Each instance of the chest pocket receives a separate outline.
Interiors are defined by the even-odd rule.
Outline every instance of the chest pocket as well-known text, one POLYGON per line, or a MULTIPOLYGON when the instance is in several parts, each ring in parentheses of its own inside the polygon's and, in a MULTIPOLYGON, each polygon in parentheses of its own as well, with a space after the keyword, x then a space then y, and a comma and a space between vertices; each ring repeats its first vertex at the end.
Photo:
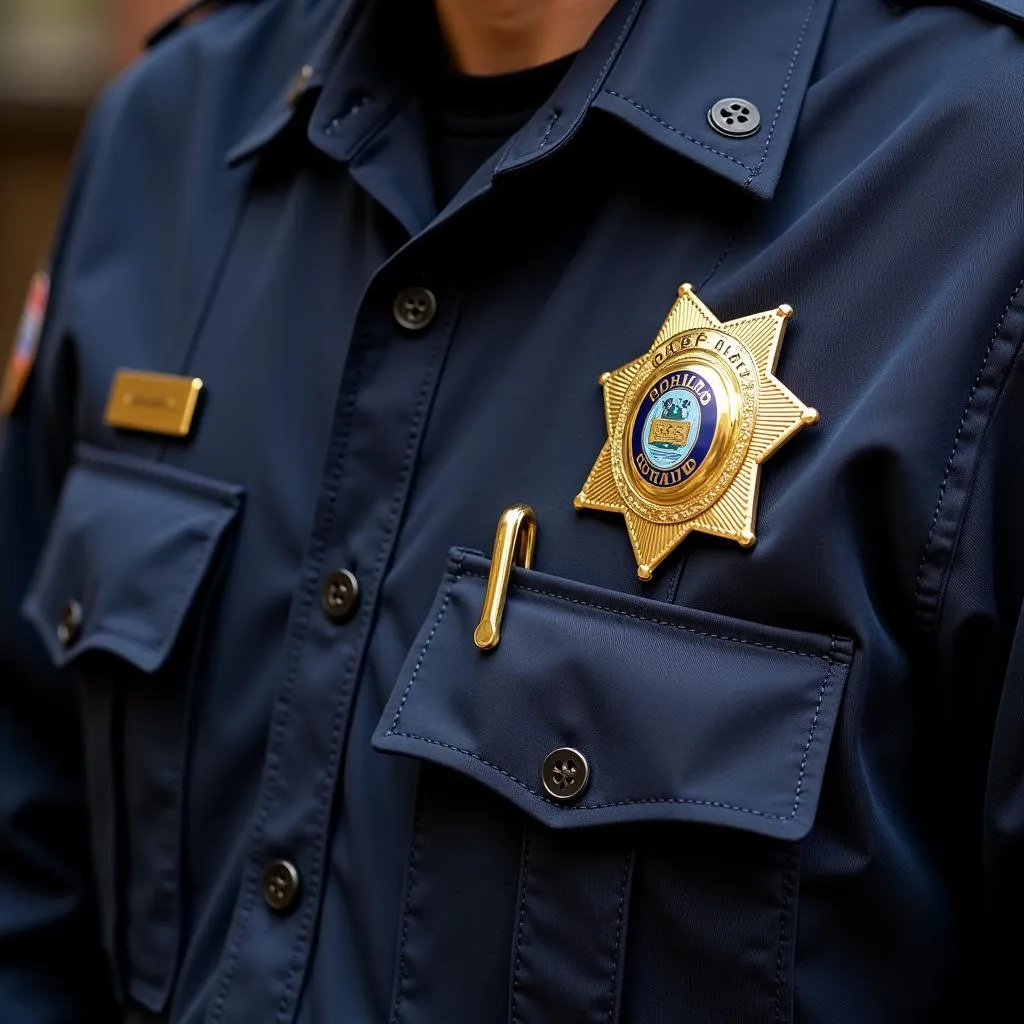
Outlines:
POLYGON ((70 669, 79 689, 97 879, 106 946, 120 993, 159 1013, 167 1003, 177 965, 181 910, 178 899, 188 691, 209 613, 225 537, 242 501, 241 489, 157 463, 82 446, 66 479, 37 572, 22 611, 36 627, 56 667, 70 669))
POLYGON ((472 637, 484 598, 488 560, 458 551, 374 737, 378 750, 419 758, 421 767, 392 1022, 424 1024, 455 1020, 523 1022, 725 1024, 792 1020, 792 951, 801 841, 813 824, 829 745, 852 655, 850 640, 779 630, 605 591, 530 571, 514 570, 499 647, 488 654, 475 649, 472 637))

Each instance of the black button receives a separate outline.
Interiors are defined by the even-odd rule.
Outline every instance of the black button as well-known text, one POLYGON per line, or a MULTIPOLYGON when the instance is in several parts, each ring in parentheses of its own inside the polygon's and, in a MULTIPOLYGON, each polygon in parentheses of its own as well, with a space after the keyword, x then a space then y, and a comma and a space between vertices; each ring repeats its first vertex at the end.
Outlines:
POLYGON ((572 748, 559 748, 548 755, 542 766, 542 779, 545 790, 555 800, 561 802, 570 802, 579 798, 587 787, 589 780, 589 767, 586 759, 581 752, 572 748))
POLYGON ((333 622, 343 622, 351 616, 358 602, 359 584, 353 573, 345 569, 329 573, 324 580, 322 590, 322 605, 325 613, 333 622))
POLYGON ((711 127, 721 134, 730 137, 746 137, 755 134, 761 126, 761 113, 751 101, 736 97, 727 97, 716 102, 708 111, 708 120, 711 127))
POLYGON ((63 606, 56 632, 57 638, 60 644, 65 647, 71 646, 77 639, 80 634, 83 617, 83 611, 81 605, 76 600, 69 600, 63 606))
POLYGON ((300 880, 297 868, 289 861, 280 859, 271 861, 264 870, 262 881, 262 888, 265 901, 270 908, 279 912, 287 911, 295 904, 300 888, 300 880))
POLYGON ((393 313, 398 325, 412 332, 422 330, 430 325, 434 319, 437 311, 437 302, 433 293, 425 287, 416 286, 405 289, 398 294, 393 305, 393 313))

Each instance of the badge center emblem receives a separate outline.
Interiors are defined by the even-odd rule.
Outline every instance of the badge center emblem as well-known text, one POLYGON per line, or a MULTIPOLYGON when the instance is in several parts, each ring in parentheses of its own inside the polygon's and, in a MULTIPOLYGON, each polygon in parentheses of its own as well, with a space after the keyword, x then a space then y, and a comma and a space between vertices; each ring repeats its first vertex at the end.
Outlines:
POLYGON ((706 509, 736 475, 750 442, 757 402, 753 360, 740 343, 718 331, 694 330, 670 337, 652 351, 649 371, 637 373, 623 398, 623 409, 629 413, 618 417, 611 439, 613 473, 625 501, 635 512, 657 522, 681 522, 706 509))
POLYGON ((685 284, 651 348, 644 356, 601 377, 609 438, 575 503, 577 507, 619 512, 625 516, 641 578, 649 579, 655 568, 693 529, 732 539, 746 546, 752 545, 759 464, 802 426, 816 421, 817 413, 802 403, 773 376, 779 347, 791 309, 785 307, 722 325, 685 284))

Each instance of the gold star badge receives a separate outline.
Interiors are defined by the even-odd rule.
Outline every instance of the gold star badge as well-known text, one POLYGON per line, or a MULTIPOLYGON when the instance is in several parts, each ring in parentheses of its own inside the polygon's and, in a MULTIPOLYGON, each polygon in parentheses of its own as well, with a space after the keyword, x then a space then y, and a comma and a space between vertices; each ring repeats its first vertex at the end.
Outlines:
POLYGON ((793 312, 788 306, 721 324, 687 284, 683 285, 650 350, 638 359, 602 376, 608 439, 575 502, 576 509, 589 508, 623 514, 642 580, 651 578, 654 570, 690 532, 697 531, 733 540, 744 546, 753 545, 760 464, 804 426, 817 422, 818 413, 804 404, 773 375, 786 324, 793 312))

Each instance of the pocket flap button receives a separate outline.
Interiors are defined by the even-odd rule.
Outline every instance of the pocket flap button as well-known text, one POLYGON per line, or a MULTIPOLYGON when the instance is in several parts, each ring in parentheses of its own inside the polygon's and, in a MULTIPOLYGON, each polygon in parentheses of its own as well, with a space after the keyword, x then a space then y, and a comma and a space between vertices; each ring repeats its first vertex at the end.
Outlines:
POLYGON ((581 797, 587 787, 589 780, 589 767, 586 759, 581 752, 572 748, 558 748, 547 756, 543 764, 542 779, 545 790, 552 799, 564 803, 572 802, 581 797))

